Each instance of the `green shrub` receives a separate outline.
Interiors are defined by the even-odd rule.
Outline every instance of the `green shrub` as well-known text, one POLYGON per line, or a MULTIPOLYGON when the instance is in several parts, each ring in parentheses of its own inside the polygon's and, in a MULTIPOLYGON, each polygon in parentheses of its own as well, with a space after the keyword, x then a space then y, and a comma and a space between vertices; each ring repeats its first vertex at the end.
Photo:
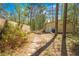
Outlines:
POLYGON ((79 35, 77 34, 75 34, 71 36, 72 39, 70 43, 72 45, 70 46, 69 46, 72 54, 78 56, 79 54, 79 35))
POLYGON ((26 35, 17 25, 16 27, 11 24, 6 24, 8 25, 4 28, 4 32, 0 35, 2 35, 2 39, 0 39, 0 51, 1 53, 5 53, 6 51, 10 52, 10 50, 15 49, 22 46, 27 40, 26 35))

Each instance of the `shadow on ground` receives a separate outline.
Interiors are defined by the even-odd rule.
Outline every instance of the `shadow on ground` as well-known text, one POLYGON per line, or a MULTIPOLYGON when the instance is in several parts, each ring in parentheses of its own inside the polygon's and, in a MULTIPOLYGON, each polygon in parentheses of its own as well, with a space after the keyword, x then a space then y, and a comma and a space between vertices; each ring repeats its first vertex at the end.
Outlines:
POLYGON ((51 43, 53 43, 57 35, 56 34, 53 38, 42 47, 32 54, 31 56, 37 56, 41 54, 46 48, 49 48, 47 47, 51 45, 51 43))

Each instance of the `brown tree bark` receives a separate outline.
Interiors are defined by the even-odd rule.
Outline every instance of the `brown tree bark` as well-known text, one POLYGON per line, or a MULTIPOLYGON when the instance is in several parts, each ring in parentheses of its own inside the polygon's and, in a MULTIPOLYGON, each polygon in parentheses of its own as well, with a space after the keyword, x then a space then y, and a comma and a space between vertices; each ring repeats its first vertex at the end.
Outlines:
POLYGON ((59 11, 58 7, 59 9, 59 4, 57 2, 56 7, 56 11, 55 22, 55 34, 59 33, 58 32, 58 9, 59 11))
POLYGON ((63 56, 67 56, 67 52, 66 45, 66 26, 67 14, 67 6, 68 6, 66 2, 64 5, 64 13, 63 26, 63 32, 62 37, 62 41, 61 54, 63 56))
POLYGON ((67 14, 67 4, 64 4, 64 15, 63 26, 63 39, 66 39, 66 26, 67 14))

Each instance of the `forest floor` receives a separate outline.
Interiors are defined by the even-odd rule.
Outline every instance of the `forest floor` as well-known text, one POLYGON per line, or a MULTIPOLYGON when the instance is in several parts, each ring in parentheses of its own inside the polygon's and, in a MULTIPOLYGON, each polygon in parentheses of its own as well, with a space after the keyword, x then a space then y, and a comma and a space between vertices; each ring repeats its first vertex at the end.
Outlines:
MULTIPOLYGON (((28 42, 29 40, 28 44, 26 44, 20 48, 17 49, 13 54, 13 55, 20 56, 29 56, 33 54, 35 52, 41 47, 45 45, 45 44, 51 40, 54 35, 54 33, 40 34, 39 34, 32 33, 28 35, 28 42)), ((48 47, 41 53, 40 52, 40 56, 61 56, 61 52, 62 42, 62 36, 60 33, 55 39, 53 43, 52 41, 52 44, 48 47)), ((71 52, 70 48, 72 45, 72 43, 70 43, 75 41, 69 38, 68 37, 66 41, 68 42, 66 42, 67 52, 68 55, 73 55, 71 52)))
POLYGON ((28 35, 28 44, 26 44, 20 48, 15 51, 14 55, 18 55, 23 56, 21 55, 25 56, 28 56, 32 54, 37 50, 44 45, 51 39, 54 34, 38 34, 32 33, 28 35))

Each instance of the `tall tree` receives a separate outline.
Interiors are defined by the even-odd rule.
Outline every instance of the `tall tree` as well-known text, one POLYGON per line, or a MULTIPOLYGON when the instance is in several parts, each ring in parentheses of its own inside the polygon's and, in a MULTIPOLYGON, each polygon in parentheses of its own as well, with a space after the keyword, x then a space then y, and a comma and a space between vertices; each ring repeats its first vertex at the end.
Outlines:
POLYGON ((67 14, 67 8, 68 6, 66 2, 64 5, 64 12, 63 25, 63 29, 62 42, 62 46, 61 51, 61 55, 66 56, 67 55, 66 44, 66 26, 67 14))
POLYGON ((17 13, 18 17, 18 21, 19 19, 18 24, 19 26, 21 22, 20 16, 21 18, 21 9, 22 9, 20 4, 13 4, 15 5, 15 9, 17 13))
POLYGON ((32 24, 33 14, 33 10, 34 4, 32 2, 31 5, 30 3, 28 7, 29 11, 29 24, 31 28, 32 31, 32 24))
POLYGON ((73 34, 77 33, 76 32, 76 5, 75 2, 73 7, 74 9, 74 14, 73 17, 74 15, 73 20, 73 34))
POLYGON ((77 28, 77 18, 78 14, 77 10, 78 8, 76 7, 78 7, 76 3, 74 3, 73 9, 74 7, 73 19, 73 33, 74 35, 77 31, 76 32, 77 28))
POLYGON ((31 28, 34 30, 39 30, 43 28, 45 20, 45 16, 44 12, 46 8, 45 5, 41 4, 42 5, 38 4, 30 4, 29 8, 30 6, 30 20, 31 28), (32 25, 32 23, 33 23, 33 24, 32 25))
POLYGON ((58 32, 58 12, 59 4, 57 2, 56 7, 56 12, 55 21, 55 25, 56 35, 58 32))

